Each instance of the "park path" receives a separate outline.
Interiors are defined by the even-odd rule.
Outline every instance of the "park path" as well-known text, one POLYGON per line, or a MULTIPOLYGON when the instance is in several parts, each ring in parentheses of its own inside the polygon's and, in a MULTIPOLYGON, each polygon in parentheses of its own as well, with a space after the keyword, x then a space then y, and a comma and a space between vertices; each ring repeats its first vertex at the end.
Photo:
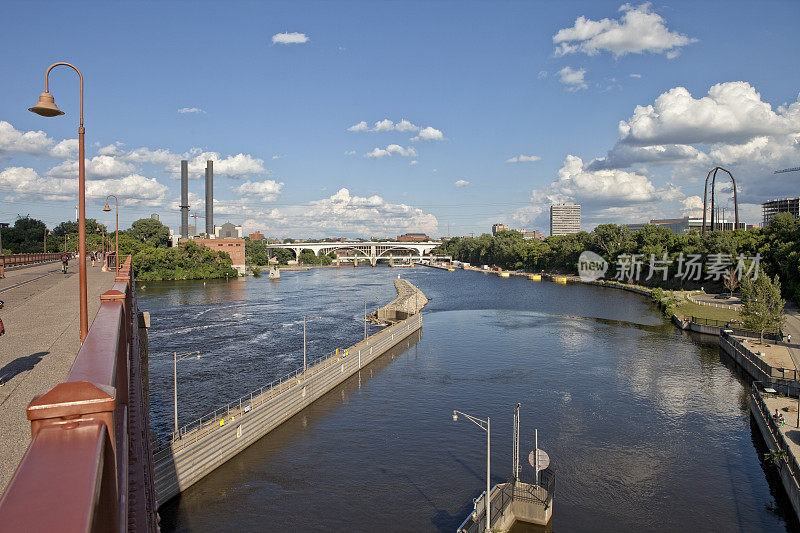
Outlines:
MULTIPOLYGON (((78 260, 71 260, 68 274, 62 274, 60 262, 43 264, 6 271, 6 277, 0 280, 0 298, 6 303, 0 314, 7 333, 0 337, 0 433, 2 445, 0 449, 0 492, 4 491, 30 441, 30 424, 26 416, 26 409, 31 400, 65 379, 80 346, 79 337, 78 260)), ((88 297, 90 324, 99 310, 99 295, 113 287, 114 272, 101 272, 100 265, 88 268, 88 297)))

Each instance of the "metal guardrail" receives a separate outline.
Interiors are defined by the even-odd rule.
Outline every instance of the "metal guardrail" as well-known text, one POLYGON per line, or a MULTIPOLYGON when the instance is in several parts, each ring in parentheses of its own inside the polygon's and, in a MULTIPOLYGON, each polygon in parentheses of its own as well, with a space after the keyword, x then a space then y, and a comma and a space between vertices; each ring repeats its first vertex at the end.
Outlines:
POLYGON ((68 374, 66 380, 32 401, 26 411, 31 424, 32 440, 0 503, 0 525, 7 531, 156 531, 158 527, 149 448, 149 415, 146 411, 138 330, 138 315, 134 280, 129 257, 121 269, 112 289, 102 294, 100 308, 68 374))
MULTIPOLYGON (((756 338, 760 338, 760 333, 742 328, 736 326, 742 322, 728 320, 727 321, 690 316, 689 321, 698 325, 704 325, 717 327, 731 330, 734 335, 756 338)), ((781 336, 773 332, 768 332, 764 334, 764 338, 773 341, 781 341, 781 336)))
POLYGON ((728 334, 722 334, 719 342, 725 345, 741 357, 745 359, 763 373, 765 379, 769 380, 770 385, 785 385, 798 379, 798 371, 795 369, 789 369, 773 367, 764 361, 750 350, 743 346, 739 340, 728 334))
MULTIPOLYGON (((538 485, 532 474, 515 478, 510 478, 506 483, 494 486, 491 490, 490 511, 491 515, 490 526, 497 523, 509 505, 515 501, 542 503, 546 510, 552 504, 555 488, 555 472, 548 468, 540 472, 538 485)), ((485 490, 474 501, 475 506, 473 513, 468 516, 457 529, 457 533, 484 533, 486 529, 485 490)))
POLYGON ((34 253, 30 254, 0 254, 0 269, 15 266, 19 266, 44 262, 49 261, 55 261, 60 259, 61 253, 34 253))
POLYGON ((796 486, 800 491, 800 467, 795 456, 791 451, 787 442, 783 434, 778 427, 771 414, 762 395, 763 384, 759 381, 752 382, 752 392, 751 397, 755 405, 766 422, 767 427, 778 448, 785 453, 785 460, 787 467, 796 486))
POLYGON ((186 434, 180 439, 159 448, 154 454, 155 483, 159 505, 198 481, 248 446, 274 429, 357 372, 385 354, 422 327, 422 315, 415 315, 403 322, 389 327, 369 338, 369 343, 360 343, 349 349, 347 354, 340 350, 338 356, 317 366, 312 376, 299 374, 301 379, 285 381, 277 390, 266 391, 263 398, 254 397, 252 404, 245 405, 243 409, 233 408, 219 419, 186 434))
MULTIPOLYGON (((354 357, 359 350, 366 350, 388 337, 393 337, 396 330, 391 326, 376 333, 347 349, 339 349, 307 362, 307 369, 305 373, 299 368, 283 376, 228 403, 224 406, 202 416, 180 427, 178 432, 173 432, 170 441, 159 444, 154 450, 154 456, 170 449, 173 444, 178 442, 185 446, 203 438, 210 432, 218 428, 219 419, 228 419, 256 409, 262 405, 270 402, 276 397, 301 382, 308 381, 335 365, 339 364, 345 357, 354 357)), ((406 324, 406 328, 411 328, 412 324, 406 324)))

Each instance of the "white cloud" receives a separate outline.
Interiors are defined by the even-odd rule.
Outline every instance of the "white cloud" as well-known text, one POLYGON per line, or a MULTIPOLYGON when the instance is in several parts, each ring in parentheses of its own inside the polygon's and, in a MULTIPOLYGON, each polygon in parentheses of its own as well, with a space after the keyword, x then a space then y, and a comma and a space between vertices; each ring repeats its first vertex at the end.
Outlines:
POLYGON ((541 71, 540 70, 537 76, 538 79, 543 79, 547 78, 548 74, 548 72, 544 70, 541 71))
POLYGON ((0 159, 7 155, 23 154, 61 158, 68 158, 73 156, 78 147, 77 139, 66 139, 57 143, 43 131, 31 131, 23 132, 18 130, 8 122, 0 120, 0 159))
POLYGON ((800 131, 800 100, 791 104, 788 108, 780 107, 776 114, 769 103, 762 101, 760 94, 748 82, 738 81, 717 84, 711 87, 707 96, 695 100, 685 87, 673 88, 657 97, 653 105, 637 106, 632 117, 627 121, 620 121, 619 130, 621 142, 635 145, 717 143, 741 143, 758 136, 787 134, 800 131))
POLYGON ((642 74, 638 73, 632 73, 628 75, 630 76, 628 77, 633 78, 640 79, 642 78, 642 74))
POLYGON ((178 113, 181 114, 206 114, 206 113, 203 109, 195 107, 185 107, 178 109, 178 113))
POLYGON ((409 166, 414 166, 418 164, 419 162, 416 160, 412 160, 409 164, 409 166))
POLYGON ((307 42, 310 40, 306 34, 297 32, 285 32, 283 33, 278 33, 273 35, 271 39, 273 44, 302 44, 307 42))
POLYGON ((413 147, 403 148, 402 146, 395 144, 390 144, 384 149, 379 148, 377 147, 364 156, 368 158, 381 158, 391 156, 393 153, 404 157, 415 157, 418 155, 416 151, 413 147))
POLYGON ((589 88, 584 79, 586 70, 582 68, 578 69, 574 69, 568 66, 566 66, 557 72, 560 78, 560 82, 566 86, 568 91, 573 92, 583 89, 589 88))
POLYGON ((345 155, 349 156, 357 154, 355 150, 347 150, 349 151, 345 151, 344 154, 345 155))
POLYGON ((541 160, 541 156, 530 155, 526 155, 520 154, 520 155, 512 157, 506 160, 507 163, 532 162, 535 162, 541 160))
POLYGON ((707 165, 711 163, 707 154, 690 145, 682 145, 674 144, 670 145, 634 146, 618 143, 607 153, 606 157, 592 160, 587 166, 591 170, 622 168, 627 168, 635 164, 649 163, 655 165, 660 165, 695 162, 707 165))
POLYGON ((381 132, 392 131, 394 128, 394 122, 388 119, 384 119, 376 122, 373 129, 371 131, 377 132, 381 132))
MULTIPOLYGON (((0 190, 14 194, 20 197, 27 198, 61 201, 74 201, 77 196, 78 181, 73 178, 40 177, 32 168, 10 167, 0 171, 0 190)), ((153 178, 147 178, 137 174, 133 174, 122 178, 87 181, 86 186, 86 195, 88 199, 104 199, 106 195, 112 192, 117 195, 123 205, 140 205, 155 206, 162 205, 165 199, 168 188, 153 178)))
POLYGON ((701 197, 696 195, 695 195, 684 198, 682 202, 683 209, 682 210, 682 216, 688 216, 693 217, 702 216, 703 210, 703 202, 701 197))
POLYGON ((271 202, 276 200, 284 185, 282 182, 278 182, 268 179, 260 182, 256 182, 246 181, 237 187, 232 189, 238 194, 242 196, 254 196, 265 202, 271 202))
POLYGON ((413 142, 420 141, 424 141, 431 140, 440 141, 444 139, 442 131, 441 131, 430 126, 428 126, 419 130, 418 135, 410 139, 413 142))
POLYGON ((347 131, 354 132, 368 131, 369 127, 366 121, 362 121, 360 122, 347 128, 347 131))
MULTIPOLYGON (((356 132, 362 132, 366 131, 375 132, 389 132, 393 131, 404 132, 417 132, 421 128, 404 118, 396 123, 387 118, 375 122, 372 128, 369 127, 366 121, 362 121, 347 128, 347 131, 356 132)), ((441 132, 432 128, 425 128, 437 132, 441 135, 441 132)))
POLYGON ((604 51, 611 52, 616 58, 631 53, 641 54, 647 52, 658 54, 665 54, 667 58, 674 58, 679 54, 681 48, 698 40, 669 30, 661 16, 651 11, 649 2, 636 7, 625 3, 620 9, 623 13, 620 20, 605 18, 596 22, 583 16, 578 17, 572 27, 560 29, 553 37, 553 42, 556 46, 555 52, 556 56, 580 52, 593 56, 604 51))
POLYGON ((468 186, 472 184, 468 181, 463 179, 460 179, 455 182, 454 183, 455 186, 460 188, 468 186))
POLYGON ((406 119, 403 119, 395 125, 395 130, 401 132, 418 131, 419 127, 415 125, 406 119))
MULTIPOLYGON (((181 156, 165 149, 161 149, 151 150, 145 147, 140 147, 126 153, 120 154, 117 150, 116 154, 126 160, 139 164, 151 164, 162 167, 174 172, 179 171, 181 156)), ((111 152, 111 147, 107 147, 106 153, 111 152)))
MULTIPOLYGON (((109 155, 100 155, 93 158, 85 160, 86 178, 91 180, 94 179, 102 179, 122 176, 134 173, 136 169, 135 165, 109 155)), ((78 161, 73 160, 71 161, 66 161, 50 169, 47 173, 48 176, 64 178, 71 177, 75 178, 78 174, 78 161)))

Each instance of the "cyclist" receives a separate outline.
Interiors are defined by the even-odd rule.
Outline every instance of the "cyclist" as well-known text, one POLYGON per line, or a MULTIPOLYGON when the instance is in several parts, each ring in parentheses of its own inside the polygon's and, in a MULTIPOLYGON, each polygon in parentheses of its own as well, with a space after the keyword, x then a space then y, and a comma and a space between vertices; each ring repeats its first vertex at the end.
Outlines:
POLYGON ((69 256, 70 255, 65 252, 61 254, 62 270, 65 275, 66 274, 69 260, 69 256))

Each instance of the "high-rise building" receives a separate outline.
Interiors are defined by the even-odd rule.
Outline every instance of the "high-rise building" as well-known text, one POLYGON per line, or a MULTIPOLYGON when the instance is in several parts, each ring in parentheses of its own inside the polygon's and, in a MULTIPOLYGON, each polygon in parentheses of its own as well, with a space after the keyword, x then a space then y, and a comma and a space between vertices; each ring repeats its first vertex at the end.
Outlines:
POLYGON ((766 227, 773 216, 780 212, 788 212, 797 217, 800 213, 800 197, 788 198, 771 200, 762 204, 763 227, 766 227))
POLYGON ((509 230, 509 226, 507 224, 497 223, 492 225, 492 235, 494 236, 503 231, 507 231, 509 230))
POLYGON ((550 206, 550 236, 564 235, 578 233, 580 230, 581 222, 580 205, 571 203, 563 203, 559 204, 554 204, 550 206))

